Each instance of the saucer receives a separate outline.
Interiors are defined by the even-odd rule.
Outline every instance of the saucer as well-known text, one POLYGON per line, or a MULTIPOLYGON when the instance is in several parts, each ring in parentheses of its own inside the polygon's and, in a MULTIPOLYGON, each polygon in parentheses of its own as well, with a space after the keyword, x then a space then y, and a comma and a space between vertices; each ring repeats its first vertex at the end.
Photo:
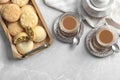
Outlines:
POLYGON ((87 22, 90 26, 90 27, 94 28, 98 27, 95 25, 99 24, 99 21, 100 23, 102 19, 105 19, 103 18, 96 18, 91 16, 87 14, 85 10, 83 9, 82 2, 83 1, 79 0, 78 4, 77 5, 78 9, 77 7, 78 13, 82 18, 83 20, 87 22))
MULTIPOLYGON (((64 36, 60 33, 59 33, 57 29, 58 29, 58 25, 60 17, 61 16, 57 17, 57 18, 54 23, 53 28, 54 36, 55 34, 56 38, 62 42, 67 43, 71 43, 69 44, 73 43, 73 38, 76 36, 72 37, 68 37, 64 36)), ((81 35, 83 34, 83 23, 81 21, 80 26, 80 27, 77 34, 75 35, 79 35, 79 36, 81 39, 81 35)))
POLYGON ((103 51, 99 51, 94 48, 92 44, 91 39, 96 30, 97 29, 94 29, 90 31, 86 37, 86 46, 89 52, 93 55, 97 57, 103 58, 101 57, 106 57, 113 54, 114 53, 112 49, 112 47, 108 48, 103 51))

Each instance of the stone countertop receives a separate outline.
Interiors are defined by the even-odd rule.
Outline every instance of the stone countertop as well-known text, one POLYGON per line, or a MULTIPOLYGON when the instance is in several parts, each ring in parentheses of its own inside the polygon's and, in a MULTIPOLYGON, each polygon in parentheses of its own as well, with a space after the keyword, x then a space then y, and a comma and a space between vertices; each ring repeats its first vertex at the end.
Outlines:
MULTIPOLYGON (((86 48, 85 43, 85 38, 87 34, 90 30, 91 28, 86 25, 85 24, 84 34, 82 37, 80 44, 75 48, 71 48, 70 45, 59 42, 54 36, 54 42, 52 46, 45 50, 29 58, 21 60, 14 60, 12 56, 11 49, 7 40, 1 27, 0 28, 0 80, 120 80, 120 54, 114 54, 108 57, 104 58, 97 58, 89 54, 89 53, 86 48)), ((46 6, 45 5, 43 2, 43 0, 36 0, 37 3, 49 28, 51 31, 52 33, 52 26, 54 21, 61 13, 46 6)))

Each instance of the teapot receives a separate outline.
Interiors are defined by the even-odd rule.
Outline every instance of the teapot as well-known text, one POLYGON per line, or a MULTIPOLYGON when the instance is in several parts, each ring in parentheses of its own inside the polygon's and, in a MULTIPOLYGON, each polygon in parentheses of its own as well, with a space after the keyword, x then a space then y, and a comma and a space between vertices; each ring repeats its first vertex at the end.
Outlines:
POLYGON ((110 14, 110 12, 112 9, 112 5, 114 2, 114 0, 82 0, 82 6, 83 8, 88 14, 89 15, 93 17, 97 17, 98 18, 104 17, 110 14))

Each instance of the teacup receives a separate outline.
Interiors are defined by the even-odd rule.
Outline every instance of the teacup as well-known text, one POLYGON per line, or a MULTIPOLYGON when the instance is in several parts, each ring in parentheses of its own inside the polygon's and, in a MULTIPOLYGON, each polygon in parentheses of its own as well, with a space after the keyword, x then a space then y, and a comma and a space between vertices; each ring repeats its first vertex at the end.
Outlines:
POLYGON ((114 52, 118 52, 120 49, 117 42, 118 42, 119 37, 118 33, 117 33, 113 30, 109 29, 111 28, 106 27, 103 27, 99 28, 97 31, 96 29, 95 35, 94 33, 91 39, 92 47, 94 47, 94 49, 97 49, 95 50, 102 52, 100 51, 105 51, 107 49, 111 47, 113 51, 114 52))
POLYGON ((65 37, 69 37, 70 38, 76 36, 78 33, 79 27, 80 29, 80 24, 79 17, 75 14, 71 12, 67 13, 66 13, 61 16, 58 23, 58 29, 57 29, 60 35, 64 36, 65 37))

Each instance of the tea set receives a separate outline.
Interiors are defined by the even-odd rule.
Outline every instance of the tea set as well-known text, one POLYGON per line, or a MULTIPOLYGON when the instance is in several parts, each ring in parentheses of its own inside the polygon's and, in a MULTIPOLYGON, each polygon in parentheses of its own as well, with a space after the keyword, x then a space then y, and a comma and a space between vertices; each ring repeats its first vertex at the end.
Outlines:
MULTIPOLYGON (((68 43, 76 45, 78 44, 83 33, 83 30, 84 28, 82 23, 78 23, 80 22, 79 17, 79 16, 71 12, 67 12, 69 13, 66 13, 57 18, 55 21, 53 29, 54 33, 59 40, 65 43, 68 43), (70 35, 69 37, 66 33, 67 36, 65 36, 60 33, 61 31, 59 27, 57 26, 62 26, 59 24, 63 24, 59 22, 62 18, 63 17, 68 15, 71 15, 76 17, 78 26, 76 27, 78 28, 74 31, 71 32, 73 33, 67 33, 70 34, 74 34, 75 31, 77 33, 74 35, 70 35)), ((67 32, 67 31, 66 30, 66 32, 67 32)))
MULTIPOLYGON (((86 21, 92 28, 92 29, 88 34, 85 39, 86 47, 91 54, 97 57, 105 57, 110 55, 114 53, 118 53, 120 49, 120 47, 118 43, 119 41, 119 33, 115 31, 115 30, 111 28, 118 23, 113 25, 109 25, 108 23, 110 19, 109 16, 111 14, 113 3, 114 5, 114 0, 80 0, 77 6, 77 12, 66 12, 61 15, 56 19, 53 27, 53 31, 58 40, 65 43, 72 44, 73 46, 77 46, 79 43, 81 38, 84 31, 84 21, 86 21), (99 25, 98 25, 101 21, 103 23, 99 25)), ((119 26, 118 24, 117 26, 119 26)))

